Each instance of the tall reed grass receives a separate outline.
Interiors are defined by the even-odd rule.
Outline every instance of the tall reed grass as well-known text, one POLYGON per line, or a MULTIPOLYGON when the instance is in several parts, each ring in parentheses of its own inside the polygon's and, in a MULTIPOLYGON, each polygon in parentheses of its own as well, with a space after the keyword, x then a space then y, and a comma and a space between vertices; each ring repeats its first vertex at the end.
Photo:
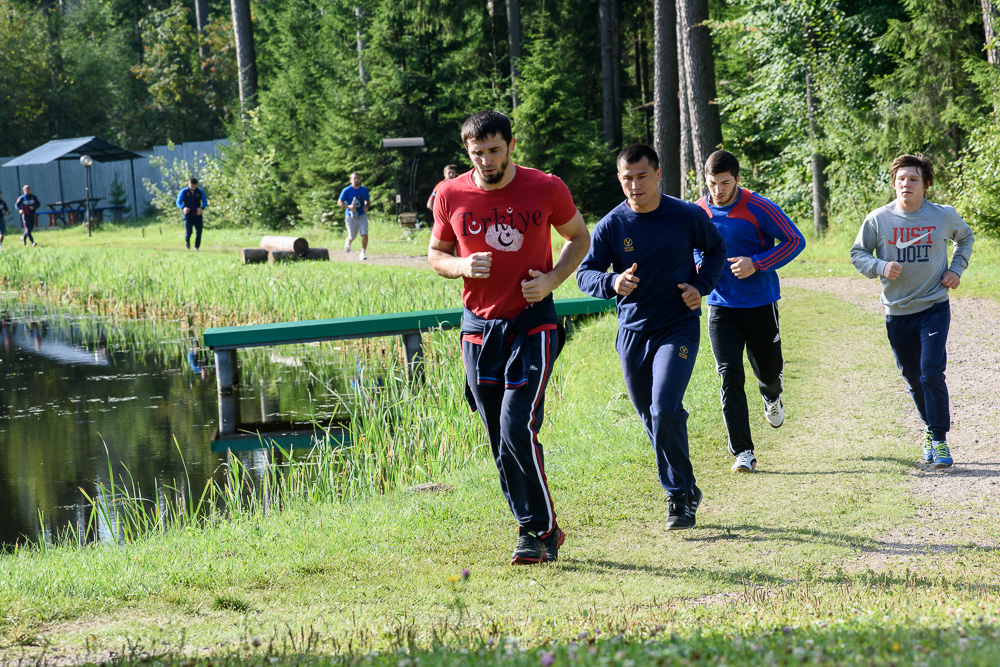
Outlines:
POLYGON ((142 250, 115 255, 102 248, 47 248, 45 253, 11 253, 0 266, 0 284, 23 299, 42 299, 53 305, 82 307, 95 314, 136 319, 183 320, 197 326, 230 325, 313 319, 454 307, 460 303, 460 282, 442 280, 429 271, 416 272, 399 267, 309 262, 270 266, 243 266, 235 258, 204 252, 194 261, 190 255, 142 250))
MULTIPOLYGON (((182 527, 200 527, 217 521, 247 518, 295 505, 356 501, 409 486, 433 481, 483 455, 487 443, 478 419, 471 414, 464 395, 464 369, 459 355, 454 354, 454 337, 446 334, 430 334, 425 341, 424 379, 416 383, 407 378, 404 366, 392 355, 363 362, 350 388, 351 395, 340 395, 350 419, 346 438, 322 437, 306 452, 288 451, 262 436, 263 466, 251 467, 233 456, 199 493, 191 489, 188 478, 153 490, 151 496, 137 486, 127 471, 116 480, 109 460, 109 483, 99 483, 93 493, 81 490, 91 507, 90 520, 80 534, 71 530, 60 538, 77 542, 96 540, 131 543, 155 533, 182 527)), ((319 379, 335 394, 332 376, 319 379)), ((325 424, 314 424, 321 432, 325 424)))

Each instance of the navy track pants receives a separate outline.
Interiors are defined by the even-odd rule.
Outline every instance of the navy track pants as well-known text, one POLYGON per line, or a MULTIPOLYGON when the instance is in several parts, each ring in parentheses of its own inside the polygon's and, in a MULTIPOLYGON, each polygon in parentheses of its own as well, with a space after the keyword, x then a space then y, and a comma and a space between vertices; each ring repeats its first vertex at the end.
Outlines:
POLYGON ((203 216, 189 214, 184 216, 185 232, 185 242, 190 248, 190 241, 193 231, 195 234, 195 247, 197 250, 200 246, 203 228, 203 216))
POLYGON ((654 450, 660 484, 669 495, 687 494, 693 492, 695 480, 689 456, 688 434, 686 425, 688 414, 683 408, 682 400, 693 371, 700 340, 700 322, 698 317, 689 317, 668 328, 649 332, 639 332, 619 327, 616 346, 621 360, 625 383, 631 399, 646 430, 654 450))
POLYGON ((545 391, 559 347, 559 331, 546 330, 528 336, 531 369, 527 383, 513 388, 506 387, 502 384, 476 384, 476 371, 481 345, 463 340, 462 347, 468 385, 471 390, 477 409, 486 429, 499 476, 501 489, 519 526, 544 538, 556 527, 556 516, 544 469, 544 456, 538 433, 543 422, 545 391))
POLYGON ((945 300, 924 311, 910 315, 887 315, 886 320, 887 336, 895 358, 921 419, 932 434, 934 440, 944 441, 950 428, 949 396, 945 378, 947 337, 950 327, 950 304, 945 300))

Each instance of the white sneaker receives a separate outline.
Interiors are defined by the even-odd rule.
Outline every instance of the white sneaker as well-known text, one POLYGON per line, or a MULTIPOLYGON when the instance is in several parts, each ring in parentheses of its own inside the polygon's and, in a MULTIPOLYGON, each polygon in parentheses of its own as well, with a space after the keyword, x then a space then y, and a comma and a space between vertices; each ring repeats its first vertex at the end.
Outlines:
POLYGON ((367 254, 365 249, 362 249, 360 253, 360 260, 367 260, 367 254))
POLYGON ((765 417, 772 428, 779 428, 783 423, 785 414, 781 398, 780 396, 771 403, 766 398, 764 399, 765 417))
POLYGON ((757 465, 757 461, 752 450, 745 450, 738 454, 734 463, 731 468, 732 472, 737 473, 754 473, 757 465))
POLYGON ((345 240, 344 249, 345 252, 350 252, 351 246, 351 239, 349 238, 345 240))

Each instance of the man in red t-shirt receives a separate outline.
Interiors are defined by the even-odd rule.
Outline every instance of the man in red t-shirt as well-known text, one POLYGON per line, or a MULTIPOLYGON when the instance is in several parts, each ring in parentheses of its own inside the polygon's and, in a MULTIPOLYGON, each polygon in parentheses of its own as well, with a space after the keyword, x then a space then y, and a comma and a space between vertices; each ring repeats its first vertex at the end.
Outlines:
POLYGON ((474 169, 442 184, 436 191, 432 236, 427 255, 433 270, 443 277, 464 279, 463 300, 462 350, 471 401, 484 422, 500 477, 501 489, 519 526, 518 542, 511 558, 512 565, 556 560, 564 535, 557 522, 544 471, 542 447, 537 438, 543 419, 545 389, 562 342, 551 294, 576 269, 590 247, 590 234, 565 185, 558 177, 510 163, 514 143, 509 117, 495 111, 483 111, 469 117, 462 126, 462 140, 474 169), (551 237, 552 226, 566 240, 557 262, 553 263, 551 237))
POLYGON ((434 207, 434 202, 438 191, 444 183, 457 177, 458 173, 458 167, 454 164, 448 164, 443 170, 443 180, 438 183, 434 188, 426 204, 427 208, 433 211, 434 207))

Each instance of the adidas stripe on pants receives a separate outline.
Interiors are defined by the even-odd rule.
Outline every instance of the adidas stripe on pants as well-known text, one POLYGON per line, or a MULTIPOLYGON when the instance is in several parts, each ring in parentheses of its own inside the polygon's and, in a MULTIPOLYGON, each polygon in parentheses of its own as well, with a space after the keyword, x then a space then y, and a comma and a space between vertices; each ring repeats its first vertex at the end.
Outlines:
POLYGON ((516 388, 476 383, 476 368, 482 345, 463 340, 462 347, 468 382, 480 416, 486 428, 494 460, 499 474, 501 489, 517 522, 522 527, 544 538, 555 528, 556 517, 545 474, 543 450, 537 436, 543 421, 545 392, 553 364, 558 353, 559 335, 554 329, 540 332, 528 336, 531 369, 527 383, 516 388))

